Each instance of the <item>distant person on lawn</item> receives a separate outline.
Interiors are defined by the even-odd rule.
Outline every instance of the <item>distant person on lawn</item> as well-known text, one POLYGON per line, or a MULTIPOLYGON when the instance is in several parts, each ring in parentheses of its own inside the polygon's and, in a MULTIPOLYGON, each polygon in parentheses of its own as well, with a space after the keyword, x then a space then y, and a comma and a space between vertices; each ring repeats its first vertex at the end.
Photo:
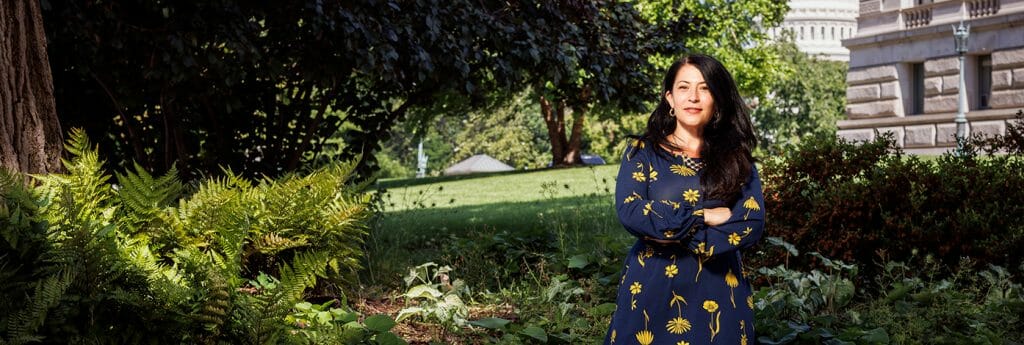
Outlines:
POLYGON ((753 314, 752 289, 744 273, 741 250, 753 246, 761 237, 764 224, 764 212, 761 182, 751 152, 757 144, 750 118, 731 75, 720 62, 709 56, 695 54, 684 57, 673 64, 665 73, 660 103, 649 117, 646 132, 629 143, 622 158, 617 180, 615 202, 618 216, 625 229, 638 238, 626 259, 617 295, 617 305, 604 344, 753 344, 755 338, 753 314))

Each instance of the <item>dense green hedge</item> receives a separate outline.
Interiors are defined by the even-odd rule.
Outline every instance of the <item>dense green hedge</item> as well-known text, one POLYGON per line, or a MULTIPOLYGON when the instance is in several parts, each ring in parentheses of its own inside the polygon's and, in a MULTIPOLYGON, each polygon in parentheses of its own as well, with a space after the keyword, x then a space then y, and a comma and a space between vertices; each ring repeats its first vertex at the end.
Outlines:
MULTIPOLYGON (((892 136, 881 135, 871 142, 851 143, 829 135, 805 141, 796 150, 762 162, 768 220, 767 235, 780 237, 804 250, 821 252, 825 256, 861 264, 868 278, 879 268, 871 263, 908 260, 916 252, 935 256, 949 266, 954 266, 961 257, 970 257, 980 262, 1015 268, 1021 264, 1024 236, 1024 159, 1020 146, 1024 125, 1020 120, 1008 126, 1008 135, 992 139, 972 138, 964 155, 944 154, 938 157, 923 157, 904 154, 896 145, 892 136), (1002 154, 979 154, 980 151, 1002 151, 1002 154)), ((771 251, 758 260, 761 266, 774 266, 787 260, 782 251, 771 251)), ((796 265, 815 265, 815 258, 805 257, 790 263, 796 265)))

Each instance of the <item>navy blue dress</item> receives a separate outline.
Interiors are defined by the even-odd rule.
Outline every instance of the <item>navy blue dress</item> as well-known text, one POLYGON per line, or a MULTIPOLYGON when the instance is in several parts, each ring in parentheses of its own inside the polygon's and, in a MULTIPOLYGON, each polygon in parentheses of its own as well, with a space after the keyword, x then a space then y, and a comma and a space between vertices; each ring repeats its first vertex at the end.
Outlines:
POLYGON ((754 344, 752 288, 744 275, 741 250, 754 245, 761 237, 764 223, 763 198, 760 178, 755 167, 741 190, 742 196, 731 206, 720 201, 705 200, 700 185, 703 164, 700 159, 671 155, 664 149, 641 142, 633 142, 623 156, 616 184, 616 206, 618 217, 627 231, 638 238, 625 261, 623 274, 617 294, 617 305, 604 344, 668 344, 672 345, 721 344, 754 344), (703 208, 731 207, 732 217, 721 226, 709 226, 704 223, 703 208), (672 240, 676 243, 662 244, 646 239, 672 240), (662 156, 653 150, 661 150, 662 156))

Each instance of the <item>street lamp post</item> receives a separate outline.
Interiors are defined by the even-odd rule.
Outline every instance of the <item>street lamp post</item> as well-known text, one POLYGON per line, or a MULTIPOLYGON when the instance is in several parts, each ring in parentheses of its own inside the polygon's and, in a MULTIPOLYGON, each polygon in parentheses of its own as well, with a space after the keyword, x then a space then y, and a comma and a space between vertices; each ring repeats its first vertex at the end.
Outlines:
POLYGON ((970 27, 969 25, 965 27, 963 21, 961 20, 959 27, 954 27, 954 33, 955 49, 959 56, 959 75, 958 112, 955 118, 956 127, 957 155, 963 155, 964 151, 964 145, 967 134, 967 122, 965 113, 967 106, 966 91, 964 71, 965 56, 964 55, 967 51, 967 46, 970 27))

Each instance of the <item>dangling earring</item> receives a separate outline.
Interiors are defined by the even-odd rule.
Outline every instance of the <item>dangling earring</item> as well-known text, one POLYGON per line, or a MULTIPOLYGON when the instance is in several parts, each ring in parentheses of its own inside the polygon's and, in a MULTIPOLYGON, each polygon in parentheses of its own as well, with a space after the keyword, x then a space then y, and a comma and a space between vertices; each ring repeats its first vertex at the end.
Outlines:
POLYGON ((674 108, 670 108, 670 110, 669 114, 671 117, 675 118, 675 115, 674 108))

